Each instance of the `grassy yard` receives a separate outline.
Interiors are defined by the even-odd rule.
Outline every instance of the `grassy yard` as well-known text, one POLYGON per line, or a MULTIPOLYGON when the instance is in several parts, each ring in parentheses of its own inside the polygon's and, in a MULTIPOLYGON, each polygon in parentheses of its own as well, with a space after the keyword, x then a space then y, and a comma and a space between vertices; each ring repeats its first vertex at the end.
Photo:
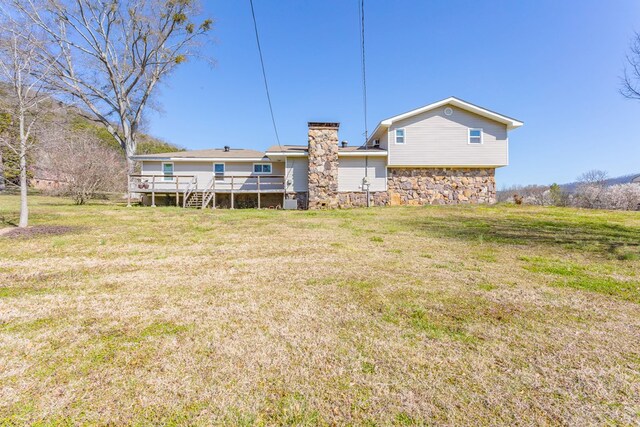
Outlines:
MULTIPOLYGON (((0 424, 273 425, 351 424, 355 425, 492 424, 637 425, 640 421, 640 213, 507 206, 411 207, 312 212, 237 210, 204 211, 97 204, 77 207, 62 199, 32 197, 32 229, 25 233, 0 236, 0 424)), ((0 195, 0 228, 17 219, 18 198, 0 195)))

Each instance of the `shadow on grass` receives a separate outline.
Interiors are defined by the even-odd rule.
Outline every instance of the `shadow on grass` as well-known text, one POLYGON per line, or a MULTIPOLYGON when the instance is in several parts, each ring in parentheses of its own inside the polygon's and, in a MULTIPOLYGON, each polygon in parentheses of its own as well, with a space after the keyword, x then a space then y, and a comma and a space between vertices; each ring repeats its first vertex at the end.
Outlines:
POLYGON ((1 235, 0 238, 19 238, 24 239, 41 236, 54 236, 75 233, 82 231, 84 227, 72 226, 38 225, 40 226, 32 226, 25 228, 19 228, 17 227, 1 235))
POLYGON ((416 231, 421 231, 427 234, 442 237, 455 238, 469 241, 490 242, 519 245, 560 245, 569 249, 607 253, 615 253, 618 248, 625 247, 636 250, 640 247, 640 228, 628 227, 620 224, 608 222, 604 220, 577 216, 570 219, 554 218, 537 219, 532 217, 521 217, 501 216, 475 218, 459 215, 449 215, 444 217, 417 218, 413 220, 408 220, 405 225, 416 231))

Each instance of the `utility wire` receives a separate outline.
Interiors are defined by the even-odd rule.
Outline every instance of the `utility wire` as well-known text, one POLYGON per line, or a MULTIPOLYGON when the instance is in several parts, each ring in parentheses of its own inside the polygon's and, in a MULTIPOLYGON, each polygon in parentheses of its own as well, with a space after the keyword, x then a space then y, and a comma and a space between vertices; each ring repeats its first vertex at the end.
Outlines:
POLYGON ((362 79, 363 100, 364 114, 364 131, 365 141, 364 145, 366 145, 368 138, 367 108, 367 93, 366 78, 365 45, 365 19, 364 0, 359 0, 359 15, 360 33, 361 55, 362 79))
POLYGON ((249 0, 250 3, 253 21, 256 39, 264 82, 267 98, 273 126, 277 142, 282 151, 282 145, 281 145, 277 128, 270 95, 264 63, 263 56, 260 43, 258 30, 256 18, 254 9, 253 0, 249 0))

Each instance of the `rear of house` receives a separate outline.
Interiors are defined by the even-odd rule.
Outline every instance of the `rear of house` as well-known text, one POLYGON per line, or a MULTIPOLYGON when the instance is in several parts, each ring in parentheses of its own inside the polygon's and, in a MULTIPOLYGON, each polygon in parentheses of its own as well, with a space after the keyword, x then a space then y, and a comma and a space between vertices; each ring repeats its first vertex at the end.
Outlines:
POLYGON ((307 145, 272 146, 264 152, 226 147, 221 149, 202 150, 135 156, 141 164, 141 173, 130 176, 129 191, 143 196, 145 204, 169 203, 187 207, 282 207, 304 209, 357 207, 363 206, 475 203, 494 203, 496 195, 495 169, 508 165, 508 131, 522 126, 522 122, 452 97, 379 122, 366 144, 354 148, 338 141, 339 123, 309 122, 307 145))

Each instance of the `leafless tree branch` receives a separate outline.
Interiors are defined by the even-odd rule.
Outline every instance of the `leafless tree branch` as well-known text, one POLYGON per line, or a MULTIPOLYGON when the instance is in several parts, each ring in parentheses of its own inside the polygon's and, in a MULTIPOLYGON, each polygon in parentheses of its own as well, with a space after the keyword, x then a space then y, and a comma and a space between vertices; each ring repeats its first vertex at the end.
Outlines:
POLYGON ((199 18, 199 5, 197 0, 128 0, 124 1, 70 0, 11 0, 12 15, 19 15, 35 24, 45 37, 41 54, 53 65, 47 83, 72 99, 77 100, 104 126, 124 150, 131 172, 134 165, 130 158, 137 151, 137 135, 144 112, 158 84, 180 64, 197 55, 201 41, 211 30, 212 20, 199 18))
POLYGON ((623 96, 629 99, 633 99, 640 100, 640 33, 635 33, 630 45, 629 53, 626 57, 626 63, 621 80, 621 86, 620 91, 623 96))

